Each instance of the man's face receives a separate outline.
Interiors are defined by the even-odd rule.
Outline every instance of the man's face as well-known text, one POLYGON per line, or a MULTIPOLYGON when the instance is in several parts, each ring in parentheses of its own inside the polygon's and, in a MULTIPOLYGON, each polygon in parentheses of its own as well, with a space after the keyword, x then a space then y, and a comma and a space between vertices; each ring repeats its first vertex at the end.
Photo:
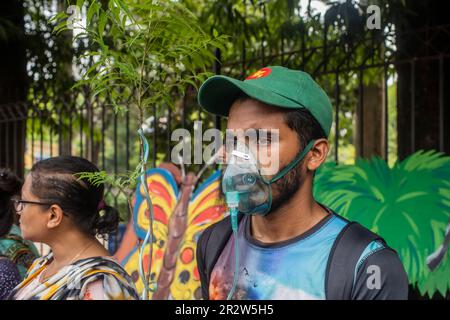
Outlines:
MULTIPOLYGON (((258 129, 267 130, 278 130, 278 145, 269 147, 269 149, 278 151, 279 168, 275 171, 278 172, 288 165, 300 151, 300 144, 298 134, 286 125, 284 118, 285 110, 264 104, 252 99, 237 100, 231 107, 228 120, 227 129, 236 130, 258 129)), ((302 161, 298 166, 293 169, 282 178, 272 184, 272 204, 271 211, 275 210, 290 199, 301 186, 304 169, 302 167, 302 161)), ((269 180, 273 174, 265 177, 269 180)))

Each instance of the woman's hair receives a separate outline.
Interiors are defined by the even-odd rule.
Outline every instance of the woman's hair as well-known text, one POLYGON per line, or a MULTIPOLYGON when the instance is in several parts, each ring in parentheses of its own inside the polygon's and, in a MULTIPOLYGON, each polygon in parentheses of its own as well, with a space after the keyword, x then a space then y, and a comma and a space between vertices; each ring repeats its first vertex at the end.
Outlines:
POLYGON ((7 234, 10 230, 15 220, 15 212, 12 205, 11 201, 10 201, 12 197, 19 194, 21 190, 22 185, 22 181, 12 172, 8 169, 0 169, 0 238, 7 234))
POLYGON ((103 198, 104 194, 104 184, 92 184, 87 178, 80 178, 77 174, 84 172, 98 172, 99 170, 94 164, 83 158, 71 156, 60 156, 51 158, 37 162, 32 168, 30 172, 32 177, 31 192, 43 201, 59 205, 65 214, 69 216, 80 229, 84 232, 91 235, 104 235, 116 230, 119 222, 119 215, 117 210, 112 207, 105 205, 103 198))

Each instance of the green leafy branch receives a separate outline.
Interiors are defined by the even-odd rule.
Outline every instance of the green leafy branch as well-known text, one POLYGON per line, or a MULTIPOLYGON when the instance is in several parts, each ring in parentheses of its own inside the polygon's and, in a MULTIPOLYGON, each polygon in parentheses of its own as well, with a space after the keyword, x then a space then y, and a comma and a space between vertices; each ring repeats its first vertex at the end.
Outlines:
MULTIPOLYGON (((90 90, 90 98, 100 95, 108 97, 115 112, 128 112, 137 118, 139 127, 143 125, 149 111, 175 107, 175 102, 182 97, 189 87, 196 87, 210 75, 209 68, 213 63, 215 58, 213 52, 214 48, 223 48, 225 37, 217 35, 212 37, 203 31, 195 16, 180 3, 168 0, 151 1, 117 0, 110 0, 103 3, 97 1, 77 0, 77 7, 84 8, 86 24, 76 24, 77 31, 74 40, 89 41, 88 50, 79 56, 80 61, 90 61, 90 65, 86 66, 81 79, 74 87, 87 86, 90 90)), ((141 142, 140 162, 134 170, 123 175, 109 175, 103 172, 91 175, 96 183, 104 183, 123 189, 134 184, 141 168, 147 168, 143 158, 143 147, 141 142)), ((52 20, 59 22, 53 32, 59 33, 74 27, 70 18, 66 13, 60 12, 52 20)))

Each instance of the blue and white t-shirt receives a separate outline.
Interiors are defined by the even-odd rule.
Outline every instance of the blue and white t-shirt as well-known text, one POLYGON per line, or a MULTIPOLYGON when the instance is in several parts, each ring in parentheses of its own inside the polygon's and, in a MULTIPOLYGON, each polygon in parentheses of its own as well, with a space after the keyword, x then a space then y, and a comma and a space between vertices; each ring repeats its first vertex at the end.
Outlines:
MULTIPOLYGON (((329 215, 306 232, 292 239, 281 242, 268 244, 262 243, 251 236, 251 217, 245 216, 240 222, 238 231, 239 249, 239 259, 238 284, 233 299, 267 300, 286 299, 307 300, 316 299, 326 299, 325 290, 325 276, 328 259, 334 242, 340 232, 348 222, 329 210, 329 215)), ((408 282, 402 265, 396 253, 385 247, 383 243, 375 241, 368 245, 360 257, 355 270, 354 285, 352 295, 354 299, 406 299, 408 282), (370 273, 366 273, 366 267, 375 264, 382 269, 379 289, 367 285, 367 280, 370 273)), ((235 265, 234 236, 231 236, 219 257, 211 273, 209 285, 209 299, 226 299, 232 284, 235 265)))

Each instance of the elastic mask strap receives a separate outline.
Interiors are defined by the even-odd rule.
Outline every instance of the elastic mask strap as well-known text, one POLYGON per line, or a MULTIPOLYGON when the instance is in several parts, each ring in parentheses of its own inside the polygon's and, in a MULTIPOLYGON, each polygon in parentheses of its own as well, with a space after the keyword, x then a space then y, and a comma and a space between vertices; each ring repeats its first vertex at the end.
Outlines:
POLYGON ((271 179, 270 178, 269 183, 273 183, 275 182, 281 178, 286 174, 300 162, 310 150, 313 146, 315 142, 315 140, 311 140, 306 146, 301 153, 298 154, 289 164, 289 165, 282 170, 271 179))

